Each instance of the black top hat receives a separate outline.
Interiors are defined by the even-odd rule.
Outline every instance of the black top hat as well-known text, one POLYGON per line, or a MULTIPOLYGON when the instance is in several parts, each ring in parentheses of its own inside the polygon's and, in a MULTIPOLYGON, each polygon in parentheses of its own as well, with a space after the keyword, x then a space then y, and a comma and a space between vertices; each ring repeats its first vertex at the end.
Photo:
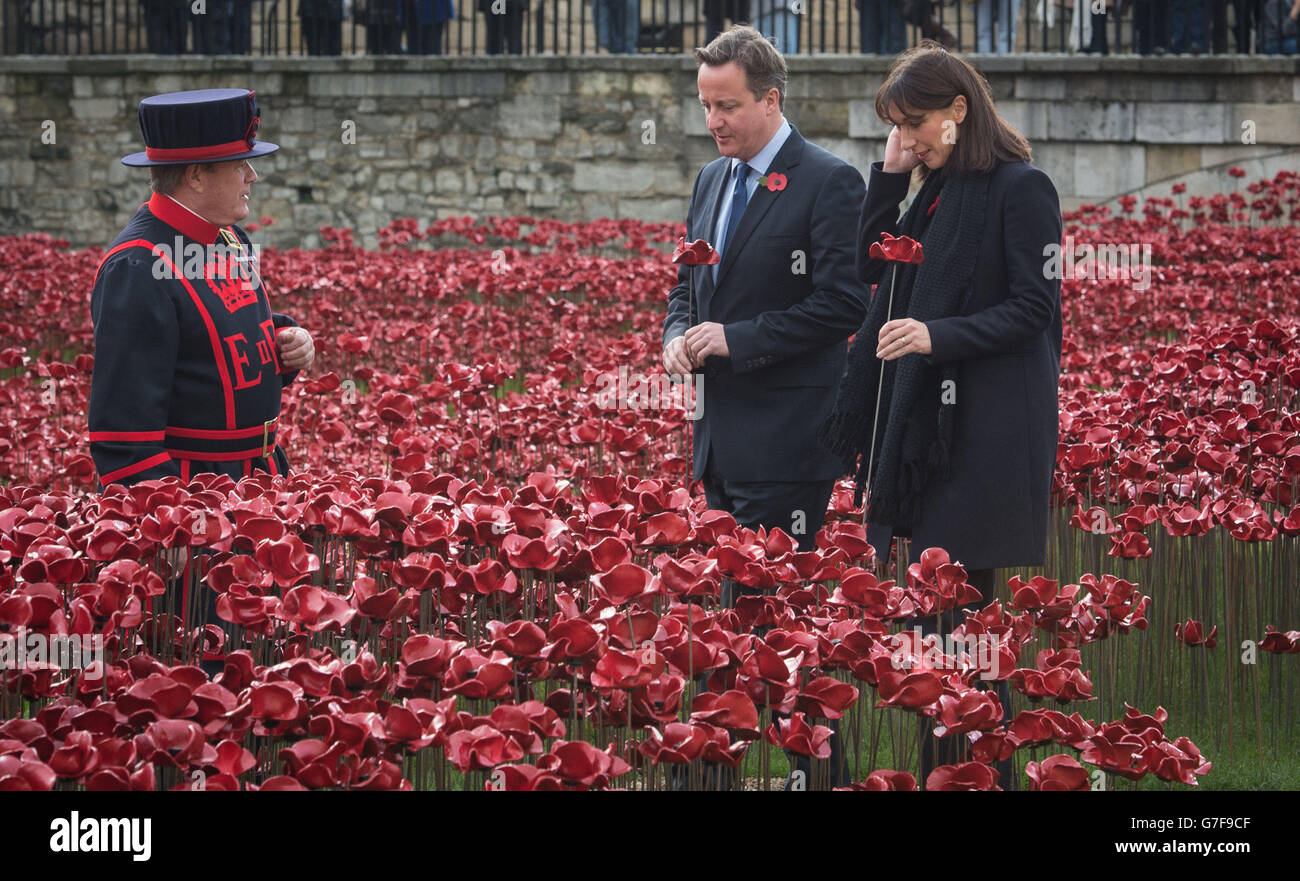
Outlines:
POLYGON ((134 153, 123 158, 121 163, 130 166, 178 165, 196 163, 215 163, 264 155, 277 151, 279 145, 255 140, 260 121, 254 92, 241 89, 209 89, 162 94, 143 99, 139 105, 139 120, 146 147, 146 151, 134 153))

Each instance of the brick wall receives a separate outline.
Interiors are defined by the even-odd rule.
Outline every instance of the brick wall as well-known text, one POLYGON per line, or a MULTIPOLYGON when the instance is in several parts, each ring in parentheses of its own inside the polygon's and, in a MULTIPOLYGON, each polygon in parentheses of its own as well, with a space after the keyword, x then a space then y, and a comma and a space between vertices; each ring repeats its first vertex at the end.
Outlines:
MULTIPOLYGON (((698 167, 717 155, 696 97, 694 64, 686 57, 555 56, 458 58, 232 58, 118 56, 69 58, 0 57, 0 232, 46 231, 82 245, 107 243, 148 195, 147 171, 122 167, 119 157, 142 148, 135 105, 145 95, 185 89, 238 86, 257 89, 263 115, 262 136, 281 145, 282 151, 255 164, 262 179, 254 188, 253 217, 274 216, 278 222, 258 235, 265 244, 315 246, 321 225, 351 226, 363 244, 374 245, 374 231, 396 217, 415 217, 423 223, 453 215, 536 215, 576 220, 603 217, 681 220, 698 167)), ((1030 139, 1036 163, 1052 176, 1066 209, 1128 193, 1166 195, 1175 180, 1187 181, 1190 195, 1238 187, 1225 169, 1239 163, 1252 179, 1300 167, 1300 62, 1293 58, 1222 57, 1158 58, 1036 55, 1013 57, 971 56, 988 80, 1000 112, 1030 139), (1253 127, 1254 144, 1241 142, 1253 127)), ((806 136, 864 169, 882 155, 887 129, 874 116, 873 97, 887 70, 887 58, 842 55, 793 58, 785 114, 806 136)))

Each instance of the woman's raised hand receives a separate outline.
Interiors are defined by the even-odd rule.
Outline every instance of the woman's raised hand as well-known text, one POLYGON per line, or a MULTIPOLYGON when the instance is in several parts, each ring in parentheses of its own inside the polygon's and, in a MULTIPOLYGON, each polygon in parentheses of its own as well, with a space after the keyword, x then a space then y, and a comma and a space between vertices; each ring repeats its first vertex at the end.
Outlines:
POLYGON ((890 173, 904 173, 912 171, 921 162, 912 151, 904 150, 901 146, 901 133, 899 128, 896 124, 892 129, 888 138, 883 166, 884 171, 890 173))

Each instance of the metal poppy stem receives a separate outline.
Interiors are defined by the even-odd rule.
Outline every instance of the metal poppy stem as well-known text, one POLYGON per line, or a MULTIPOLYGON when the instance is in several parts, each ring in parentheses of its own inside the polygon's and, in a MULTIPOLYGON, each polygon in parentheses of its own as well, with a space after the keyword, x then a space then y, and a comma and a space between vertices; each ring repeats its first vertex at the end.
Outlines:
MULTIPOLYGON (((868 507, 870 498, 872 473, 880 407, 880 401, 883 389, 883 376, 886 365, 882 362, 878 379, 877 397, 873 419, 872 435, 869 450, 868 467, 866 479, 863 512, 863 524, 866 525, 868 507)), ((891 320, 892 312, 892 305, 898 272, 896 263, 891 274, 891 284, 888 297, 886 323, 891 320)))
MULTIPOLYGON (((693 467, 693 420, 686 416, 685 446, 684 455, 685 465, 684 486, 689 494, 693 467)), ((695 314, 695 295, 694 290, 695 268, 692 264, 689 273, 688 331, 694 326, 695 314)), ((685 407, 687 391, 686 387, 689 383, 693 388, 694 372, 682 378, 682 399, 685 407)), ((695 406, 693 400, 690 406, 695 406)))

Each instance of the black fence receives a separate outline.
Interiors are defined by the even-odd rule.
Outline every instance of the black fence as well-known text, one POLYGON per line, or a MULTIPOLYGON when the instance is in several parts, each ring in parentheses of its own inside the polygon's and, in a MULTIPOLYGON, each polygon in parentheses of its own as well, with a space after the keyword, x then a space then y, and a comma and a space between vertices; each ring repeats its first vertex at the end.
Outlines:
POLYGON ((3 54, 90 55, 130 53, 296 55, 687 53, 733 22, 748 22, 769 36, 784 54, 857 53, 892 55, 928 36, 962 52, 1077 52, 1103 54, 1296 54, 1296 20, 1289 16, 1293 0, 948 0, 722 0, 20 0, 0 0, 0 49, 3 54))

